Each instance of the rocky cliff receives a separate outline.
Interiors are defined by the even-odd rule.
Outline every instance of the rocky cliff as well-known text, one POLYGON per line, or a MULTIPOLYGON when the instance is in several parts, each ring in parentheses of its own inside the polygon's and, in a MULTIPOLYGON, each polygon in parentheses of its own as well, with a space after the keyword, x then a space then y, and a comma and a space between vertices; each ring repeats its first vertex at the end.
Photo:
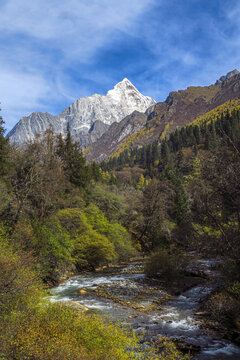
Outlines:
POLYGON ((22 118, 8 134, 10 141, 22 144, 26 141, 34 139, 36 133, 41 133, 50 128, 56 133, 60 133, 65 134, 68 121, 70 125, 70 130, 75 140, 78 140, 83 147, 85 147, 94 141, 105 132, 108 127, 114 122, 118 122, 136 110, 144 113, 151 105, 155 104, 154 100, 147 96, 142 95, 126 77, 104 96, 96 94, 89 97, 80 98, 71 105, 56 116, 47 113, 33 112, 30 116, 22 118))

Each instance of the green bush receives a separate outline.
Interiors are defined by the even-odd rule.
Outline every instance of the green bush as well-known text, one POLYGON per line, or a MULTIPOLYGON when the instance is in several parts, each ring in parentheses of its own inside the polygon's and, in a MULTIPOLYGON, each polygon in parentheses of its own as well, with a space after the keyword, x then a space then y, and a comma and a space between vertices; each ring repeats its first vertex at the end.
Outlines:
POLYGON ((237 259, 233 259, 227 258, 223 263, 221 267, 221 269, 222 273, 226 280, 227 281, 235 281, 239 280, 240 269, 240 265, 238 260, 237 259))
POLYGON ((0 215, 2 216, 9 206, 10 204, 10 197, 9 190, 5 182, 0 179, 0 215))
POLYGON ((47 360, 89 360, 120 359, 125 360, 134 358, 134 346, 139 347, 137 340, 134 336, 126 333, 117 326, 110 323, 104 322, 101 318, 88 316, 77 312, 68 307, 55 304, 49 304, 43 307, 37 307, 26 312, 13 314, 8 318, 8 322, 2 330, 0 339, 2 358, 20 360, 24 359, 47 360), (126 344, 131 346, 131 350, 125 351, 126 344))
POLYGON ((240 301, 240 283, 239 281, 235 281, 228 289, 228 292, 238 300, 240 301))
POLYGON ((125 228, 118 223, 109 224, 108 232, 107 235, 109 240, 114 244, 115 250, 118 255, 119 260, 127 260, 136 253, 136 251, 133 246, 132 243, 131 238, 129 234, 125 228))
POLYGON ((96 186, 93 191, 90 198, 91 202, 95 204, 105 215, 109 221, 118 221, 124 214, 125 210, 125 206, 120 196, 118 196, 107 189, 105 191, 105 188, 98 186, 96 186))
POLYGON ((77 234, 79 234, 91 228, 86 217, 81 209, 75 208, 68 208, 58 211, 57 216, 63 228, 64 228, 73 236, 77 234))
POLYGON ((35 233, 36 242, 33 246, 34 251, 37 256, 43 278, 51 280, 57 276, 58 269, 59 269, 72 262, 71 254, 73 250, 74 245, 74 241, 67 232, 62 226, 58 218, 52 217, 47 220, 43 223, 36 220, 33 224, 34 233, 35 233))
POLYGON ((75 243, 74 256, 76 264, 79 270, 83 268, 89 267, 93 269, 101 265, 107 264, 107 263, 111 262, 116 259, 116 255, 114 245, 109 241, 107 237, 98 233, 94 230, 90 229, 91 230, 86 231, 77 237, 76 236, 75 243))
POLYGON ((93 228, 95 230, 99 233, 105 235, 109 241, 113 243, 120 260, 129 258, 133 255, 134 251, 131 240, 130 236, 124 227, 117 223, 110 223, 98 207, 94 204, 90 204, 85 210, 85 214, 89 222, 93 228))
POLYGON ((0 325, 6 316, 17 311, 25 311, 26 308, 35 305, 39 302, 39 297, 43 295, 42 288, 38 280, 38 275, 32 270, 33 266, 33 260, 30 255, 23 253, 15 253, 10 245, 10 243, 4 228, 0 226, 0 325))
POLYGON ((149 275, 159 275, 168 279, 171 280, 180 276, 181 276, 182 271, 184 264, 184 259, 181 254, 173 253, 172 253, 166 249, 160 249, 153 252, 152 253, 147 260, 145 266, 145 272, 149 275))
POLYGON ((14 230, 11 236, 12 242, 13 240, 14 248, 17 249, 22 250, 27 252, 28 251, 32 251, 33 249, 36 245, 38 241, 37 241, 31 221, 26 215, 25 217, 21 217, 16 225, 15 224, 14 230))
POLYGON ((94 210, 89 218, 87 213, 77 208, 60 210, 57 215, 62 225, 68 232, 73 240, 74 238, 74 248, 72 252, 75 264, 79 270, 83 268, 95 268, 101 265, 114 261, 116 258, 116 252, 113 244, 105 234, 108 227, 108 222, 99 209, 93 205, 92 206, 94 210))
POLYGON ((210 318, 215 321, 222 324, 229 325, 233 326, 237 315, 239 314, 240 310, 240 302, 235 298, 231 295, 226 292, 222 291, 223 292, 216 293, 211 296, 205 304, 205 308, 210 318))
POLYGON ((159 348, 161 352, 157 354, 157 349, 149 347, 145 348, 142 347, 136 335, 128 329, 124 329, 119 325, 108 320, 78 312, 66 306, 57 304, 50 304, 40 307, 36 307, 25 312, 12 313, 4 327, 0 325, 0 358, 6 360, 20 360, 24 359, 45 360, 126 360, 134 359, 145 360, 189 360, 189 356, 183 356, 172 342, 165 338, 159 339, 159 348))
POLYGON ((98 232, 107 236, 109 229, 109 222, 102 212, 96 205, 92 204, 91 204, 83 210, 88 222, 92 227, 92 228, 98 232))

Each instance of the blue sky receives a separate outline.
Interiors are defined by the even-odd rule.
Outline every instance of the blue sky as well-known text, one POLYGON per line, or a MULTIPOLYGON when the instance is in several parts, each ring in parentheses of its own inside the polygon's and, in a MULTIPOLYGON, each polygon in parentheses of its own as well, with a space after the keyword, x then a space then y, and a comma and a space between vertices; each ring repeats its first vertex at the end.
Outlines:
POLYGON ((90 0, 0 0, 0 98, 3 116, 8 130, 22 117, 34 111, 47 111, 53 114, 58 113, 78 98, 96 93, 104 94, 126 76, 143 94, 151 96, 158 101, 164 101, 170 91, 183 89, 190 85, 209 85, 222 75, 235 68, 240 68, 240 0, 90 0))

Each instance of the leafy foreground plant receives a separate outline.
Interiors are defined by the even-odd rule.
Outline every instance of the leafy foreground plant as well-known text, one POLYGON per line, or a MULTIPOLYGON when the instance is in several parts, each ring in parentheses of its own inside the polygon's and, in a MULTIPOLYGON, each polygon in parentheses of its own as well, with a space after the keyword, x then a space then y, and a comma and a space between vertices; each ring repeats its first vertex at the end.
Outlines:
POLYGON ((50 360, 54 359, 63 360, 69 359, 76 360, 102 360, 109 359, 118 360, 137 359, 186 360, 190 357, 181 355, 173 344, 163 339, 160 347, 162 354, 158 355, 155 350, 149 346, 148 348, 143 348, 135 334, 129 330, 123 329, 119 326, 96 316, 92 317, 78 312, 68 307, 55 304, 37 308, 22 313, 18 312, 12 314, 5 329, 1 329, 1 359, 12 359, 16 360, 29 359, 50 360))

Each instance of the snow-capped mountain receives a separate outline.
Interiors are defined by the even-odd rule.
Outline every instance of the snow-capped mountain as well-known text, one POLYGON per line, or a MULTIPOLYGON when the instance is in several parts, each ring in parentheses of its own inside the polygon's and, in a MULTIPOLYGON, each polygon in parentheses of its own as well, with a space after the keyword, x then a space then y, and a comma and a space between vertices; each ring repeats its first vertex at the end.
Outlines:
POLYGON ((114 86, 114 89, 108 91, 106 95, 95 94, 89 97, 84 97, 79 99, 56 116, 47 113, 33 112, 30 116, 22 118, 8 134, 11 141, 20 144, 33 139, 37 133, 41 133, 50 128, 56 133, 60 133, 65 134, 67 125, 69 121, 71 133, 76 141, 77 139, 84 148, 101 136, 113 122, 119 122, 128 115, 135 111, 145 112, 145 110, 156 103, 153 99, 140 93, 129 80, 125 79, 114 86), (97 120, 97 132, 94 125, 97 120))
POLYGON ((188 89, 171 92, 164 102, 160 102, 149 108, 145 113, 137 111, 132 113, 118 123, 112 124, 103 135, 92 144, 85 152, 86 159, 91 162, 92 161, 100 162, 115 154, 117 157, 122 151, 132 147, 139 148, 152 143, 157 140, 159 142, 165 136, 176 130, 189 124, 199 117, 209 112, 227 102, 234 99, 240 98, 240 75, 239 71, 235 69, 220 78, 214 85, 204 86, 188 87, 188 89), (136 136, 132 137, 133 133, 136 136))

